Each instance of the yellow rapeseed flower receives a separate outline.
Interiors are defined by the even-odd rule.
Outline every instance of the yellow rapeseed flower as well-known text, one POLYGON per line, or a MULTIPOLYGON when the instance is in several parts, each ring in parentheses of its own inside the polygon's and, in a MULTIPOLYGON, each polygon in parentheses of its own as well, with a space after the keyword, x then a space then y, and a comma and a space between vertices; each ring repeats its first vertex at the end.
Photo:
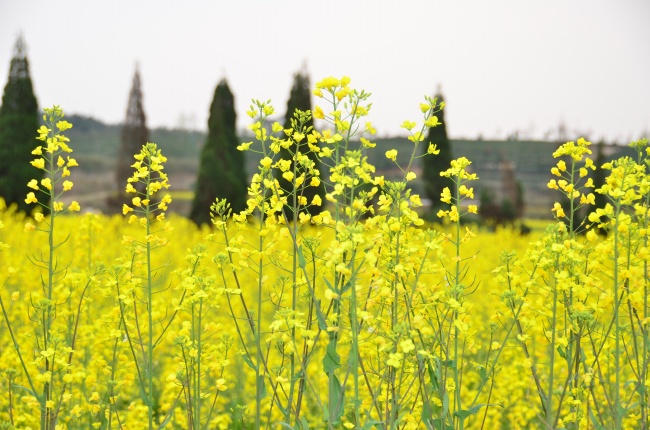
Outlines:
POLYGON ((45 178, 41 180, 41 185, 45 188, 49 190, 52 190, 52 186, 51 179, 49 178, 45 178))
POLYGON ((452 197, 451 194, 449 187, 445 187, 442 192, 440 200, 444 203, 451 204, 452 197))
POLYGON ((40 169, 44 169, 45 167, 45 160, 42 158, 38 158, 38 159, 31 161, 30 164, 31 164, 35 167, 40 169))
POLYGON ((29 192, 25 200, 25 203, 29 204, 32 203, 37 203, 38 201, 34 193, 35 192, 29 192))

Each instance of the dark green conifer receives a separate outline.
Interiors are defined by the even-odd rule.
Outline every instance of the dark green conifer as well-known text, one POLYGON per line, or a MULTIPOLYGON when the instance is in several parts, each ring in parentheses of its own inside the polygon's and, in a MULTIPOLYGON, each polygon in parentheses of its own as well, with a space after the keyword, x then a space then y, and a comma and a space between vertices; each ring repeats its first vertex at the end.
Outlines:
MULTIPOLYGON (((428 138, 423 146, 425 152, 427 151, 429 142, 434 144, 440 152, 436 155, 428 155, 423 158, 423 168, 422 177, 427 198, 431 201, 431 209, 434 213, 444 205, 440 200, 441 193, 445 187, 449 187, 452 196, 455 196, 455 186, 453 182, 450 178, 440 176, 440 172, 449 169, 452 158, 451 148, 449 139, 447 135, 446 124, 444 117, 444 108, 436 113, 440 124, 430 129, 428 134, 428 138)), ((437 103, 444 105, 444 99, 439 88, 436 95, 437 103)))
MULTIPOLYGON (((299 124, 295 111, 306 112, 311 110, 311 86, 309 76, 304 70, 295 74, 293 83, 287 105, 284 124, 284 129, 291 129, 299 124)), ((302 196, 306 198, 308 205, 300 211, 314 216, 322 212, 323 206, 309 205, 313 200, 314 196, 319 195, 324 205, 325 199, 325 190, 323 182, 315 187, 310 185, 310 178, 294 191, 292 183, 283 178, 280 169, 275 169, 274 174, 281 187, 287 194, 290 206, 294 195, 298 198, 302 196)), ((300 152, 304 154, 314 163, 314 169, 319 172, 320 166, 320 160, 316 154, 309 149, 306 137, 299 144, 295 143, 288 149, 282 148, 280 152, 281 159, 293 160, 293 153, 300 152)), ((313 117, 303 124, 303 133, 313 128, 313 117)), ((290 208, 286 205, 287 217, 291 219, 294 215, 290 208)), ((300 165, 296 172, 296 177, 306 170, 300 165)), ((292 161, 291 170, 295 167, 292 161)), ((317 141, 312 145, 318 145, 317 141)))
POLYGON ((31 210, 24 201, 27 193, 27 183, 32 179, 40 180, 44 172, 35 168, 29 164, 34 157, 31 153, 37 145, 36 138, 38 126, 38 106, 29 72, 29 65, 26 53, 26 47, 23 39, 20 35, 15 45, 7 83, 4 89, 0 111, 0 197, 4 198, 7 205, 15 203, 22 212, 31 210))
POLYGON ((210 207, 216 198, 225 198, 230 204, 233 211, 238 212, 246 208, 247 194, 247 181, 244 154, 237 149, 239 142, 236 132, 236 117, 234 97, 225 79, 222 79, 216 87, 208 121, 208 136, 202 151, 200 165, 190 217, 198 226, 210 222, 210 207))

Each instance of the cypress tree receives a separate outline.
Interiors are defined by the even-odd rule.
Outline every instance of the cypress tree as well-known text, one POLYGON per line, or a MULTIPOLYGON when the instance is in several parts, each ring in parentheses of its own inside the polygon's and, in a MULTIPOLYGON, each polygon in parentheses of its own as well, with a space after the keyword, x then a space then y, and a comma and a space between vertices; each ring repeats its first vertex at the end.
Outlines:
POLYGON ((15 45, 7 83, 4 89, 0 111, 0 197, 3 197, 7 205, 15 203, 20 211, 29 211, 28 205, 24 202, 27 190, 26 184, 32 179, 40 180, 44 172, 33 167, 29 163, 33 158, 31 152, 37 145, 35 138, 38 125, 38 106, 29 72, 29 64, 26 54, 26 48, 23 38, 19 36, 15 45))
POLYGON ((246 209, 247 193, 247 180, 244 154, 237 149, 239 142, 236 132, 236 114, 234 106, 234 97, 225 79, 222 79, 216 87, 208 121, 208 135, 201 154, 201 158, 194 199, 189 217, 198 225, 210 222, 210 207, 216 198, 225 198, 230 204, 233 211, 237 212, 246 209))
MULTIPOLYGON (((306 72, 302 71, 295 74, 293 83, 287 105, 284 124, 284 129, 289 129, 293 128, 292 120, 297 125, 296 111, 306 112, 311 110, 311 86, 309 77, 306 72)), ((298 189, 294 190, 292 183, 282 177, 282 173, 280 169, 275 169, 274 174, 282 189, 286 191, 290 204, 292 199, 291 194, 295 191, 297 197, 304 196, 307 200, 308 204, 312 202, 314 196, 319 195, 324 203, 325 201, 325 189, 322 181, 317 187, 309 185, 309 179, 302 185, 298 189)), ((314 163, 314 169, 319 171, 320 167, 320 160, 316 154, 309 149, 306 137, 299 144, 294 141, 293 145, 289 149, 281 148, 280 155, 282 159, 289 160, 293 159, 292 153, 300 152, 304 154, 314 163)), ((322 212, 324 206, 312 205, 305 207, 303 206, 300 212, 307 213, 313 216, 322 212)), ((311 118, 303 124, 304 132, 313 128, 313 117, 309 117, 311 118)), ((293 213, 287 205, 285 209, 288 218, 293 218, 293 213)), ((302 168, 298 168, 296 177, 306 170, 302 168)), ((318 145, 317 141, 312 145, 318 145)), ((292 169, 295 167, 292 162, 292 169)))
MULTIPOLYGON (((441 177, 439 173, 448 169, 452 160, 451 148, 446 129, 446 122, 444 117, 444 99, 438 88, 436 97, 439 104, 443 106, 443 109, 436 114, 440 124, 430 129, 428 134, 428 138, 425 142, 434 144, 440 152, 436 155, 428 155, 423 158, 423 180, 426 195, 431 202, 431 210, 434 214, 444 205, 440 200, 440 195, 445 187, 449 187, 452 196, 455 196, 455 186, 451 178, 441 177)), ((426 153, 428 145, 423 145, 424 150, 426 153)))
POLYGON ((149 131, 146 125, 146 116, 143 107, 143 98, 140 75, 136 66, 129 97, 127 108, 126 119, 121 131, 121 142, 116 161, 116 173, 115 177, 117 189, 117 193, 109 198, 107 203, 111 211, 121 211, 123 204, 130 203, 132 195, 127 194, 125 190, 127 180, 132 174, 132 170, 131 166, 135 161, 133 156, 139 153, 143 145, 147 143, 149 139, 149 131))

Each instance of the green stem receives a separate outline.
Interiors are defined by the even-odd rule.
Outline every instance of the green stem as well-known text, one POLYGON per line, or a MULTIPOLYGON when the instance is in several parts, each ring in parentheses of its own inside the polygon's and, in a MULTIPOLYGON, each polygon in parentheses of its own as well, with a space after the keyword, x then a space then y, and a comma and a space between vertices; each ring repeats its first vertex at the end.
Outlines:
MULTIPOLYGON (((546 409, 546 425, 548 428, 552 428, 553 421, 553 403, 554 377, 555 373, 554 370, 557 329, 557 303, 558 299, 557 286, 557 282, 554 277, 553 282, 552 317, 550 325, 550 328, 552 332, 551 337, 551 343, 549 353, 549 376, 545 409, 546 409)), ((555 266, 558 271, 559 269, 559 261, 556 258, 555 266)))
MULTIPOLYGON (((454 294, 460 296, 460 283, 461 269, 460 265, 461 257, 461 251, 460 247, 461 243, 460 215, 461 211, 460 204, 460 188, 462 181, 459 175, 456 181, 455 192, 455 202, 457 211, 459 218, 456 223, 456 235, 455 240, 456 254, 456 258, 454 280, 454 294)), ((459 366, 460 366, 458 351, 458 339, 461 331, 454 325, 454 377, 456 385, 455 396, 455 411, 459 413, 462 409, 461 392, 461 383, 459 366)), ((464 419, 459 417, 458 424, 458 429, 463 430, 464 426, 464 419)), ((455 310, 452 315, 452 319, 455 324, 458 314, 455 310)), ((461 297, 454 297, 457 300, 461 297)))
POLYGON ((153 387, 153 346, 154 342, 153 335, 153 284, 151 258, 151 244, 149 239, 151 232, 151 210, 150 201, 151 197, 150 192, 151 172, 149 172, 146 183, 146 199, 150 202, 145 206, 146 228, 146 259, 147 281, 147 305, 148 329, 147 360, 146 371, 148 386, 147 401, 149 430, 153 429, 154 425, 154 419, 153 414, 154 410, 153 387))
POLYGON ((622 419, 620 412, 620 359, 620 345, 621 331, 619 315, 620 299, 618 292, 618 280, 619 270, 618 266, 619 252, 619 233, 618 229, 620 212, 621 208, 620 203, 616 202, 614 233, 613 278, 614 310, 615 332, 614 365, 615 378, 614 387, 614 426, 616 430, 621 429, 622 419))

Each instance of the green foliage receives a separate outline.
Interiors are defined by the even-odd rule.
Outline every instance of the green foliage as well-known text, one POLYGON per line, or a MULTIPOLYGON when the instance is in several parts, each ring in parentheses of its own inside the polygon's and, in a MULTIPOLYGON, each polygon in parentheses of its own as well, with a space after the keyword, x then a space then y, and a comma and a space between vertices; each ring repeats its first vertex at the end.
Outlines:
MULTIPOLYGON (((450 142, 446 130, 446 123, 444 117, 444 98, 439 92, 436 97, 441 109, 437 114, 439 124, 435 127, 430 128, 428 135, 427 142, 435 145, 440 152, 434 157, 424 157, 422 161, 423 172, 422 176, 425 187, 424 187, 426 196, 431 202, 431 210, 435 213, 442 205, 440 198, 442 192, 445 187, 449 187, 452 195, 454 195, 454 184, 449 178, 441 177, 439 173, 448 169, 452 158, 452 154, 450 142)), ((424 148, 425 154, 428 148, 425 144, 424 148)))
POLYGON ((211 106, 208 124, 209 131, 205 145, 202 151, 195 196, 190 214, 190 218, 198 225, 210 222, 210 207, 216 198, 226 198, 234 211, 241 211, 246 207, 247 185, 247 178, 244 165, 244 154, 237 149, 239 142, 236 132, 236 115, 234 107, 234 97, 225 79, 217 85, 211 106))
MULTIPOLYGON (((294 115, 297 115, 296 110, 303 112, 311 111, 311 98, 310 81, 308 75, 303 72, 299 72, 294 75, 294 80, 289 99, 287 103, 287 110, 285 116, 284 129, 295 129, 298 124, 294 124, 295 120, 294 115)), ((276 167, 273 174, 279 183, 281 188, 287 192, 291 197, 287 197, 290 201, 294 196, 297 198, 304 195, 308 202, 312 202, 315 195, 319 195, 323 201, 325 197, 325 190, 323 182, 318 187, 310 186, 304 186, 294 189, 292 182, 282 177, 282 171, 276 167)), ((315 163, 315 169, 320 170, 320 160, 315 151, 309 150, 307 140, 297 143, 294 141, 290 148, 280 148, 280 158, 287 160, 291 160, 296 152, 300 152, 307 155, 308 158, 315 163)), ((311 215, 317 215, 322 212, 323 206, 310 205, 301 207, 300 212, 307 213, 311 215)), ((313 127, 313 118, 310 117, 303 125, 303 133, 313 127)), ((294 215, 290 205, 285 205, 284 209, 287 213, 287 218, 292 219, 294 215)), ((318 141, 313 144, 318 146, 318 141)), ((295 172, 297 177, 300 172, 295 172)))
POLYGON ((33 168, 28 164, 32 157, 30 152, 36 147, 34 130, 38 129, 38 107, 29 72, 29 65, 26 55, 24 41, 20 36, 15 46, 8 79, 4 92, 0 109, 0 196, 4 198, 7 204, 16 203, 20 211, 28 211, 28 205, 24 202, 27 182, 34 177, 33 168))

